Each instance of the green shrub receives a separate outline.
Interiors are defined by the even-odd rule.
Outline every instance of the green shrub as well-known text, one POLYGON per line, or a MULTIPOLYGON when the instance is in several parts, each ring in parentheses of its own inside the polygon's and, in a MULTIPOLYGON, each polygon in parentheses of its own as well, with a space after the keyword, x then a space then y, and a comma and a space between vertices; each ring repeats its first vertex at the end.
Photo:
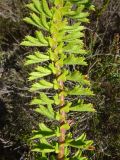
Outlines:
POLYGON ((23 20, 36 27, 35 36, 27 35, 21 45, 25 46, 36 47, 35 52, 27 56, 27 59, 25 65, 33 65, 34 67, 33 71, 29 74, 29 81, 33 82, 30 91, 35 93, 36 97, 31 101, 31 105, 35 105, 37 106, 35 110, 38 113, 44 116, 48 119, 50 123, 54 122, 55 125, 50 128, 46 124, 42 123, 39 124, 39 129, 33 131, 33 136, 31 139, 34 141, 32 151, 39 153, 40 151, 40 159, 46 160, 49 158, 52 160, 58 159, 61 160, 65 159, 66 160, 87 160, 87 157, 82 156, 82 152, 91 148, 93 141, 86 139, 86 134, 84 133, 78 137, 74 139, 72 134, 70 131, 70 127, 73 123, 73 121, 68 119, 67 116, 69 112, 94 112, 95 110, 90 102, 88 105, 84 101, 85 96, 91 96, 94 94, 90 89, 90 83, 87 76, 82 74, 80 71, 75 68, 71 72, 69 69, 70 66, 74 66, 78 65, 82 66, 86 66, 87 64, 85 60, 85 56, 90 52, 85 50, 83 39, 84 35, 84 31, 85 27, 83 26, 82 22, 89 22, 88 18, 89 14, 85 9, 94 9, 94 6, 90 5, 89 0, 68 0, 51 0, 48 2, 45 0, 32 0, 32 2, 26 6, 31 10, 30 17, 27 17, 23 20), (75 148, 74 151, 74 155, 70 154, 71 148, 75 148), (68 100, 73 97, 72 101, 68 100), (43 52, 40 50, 46 50, 43 52))

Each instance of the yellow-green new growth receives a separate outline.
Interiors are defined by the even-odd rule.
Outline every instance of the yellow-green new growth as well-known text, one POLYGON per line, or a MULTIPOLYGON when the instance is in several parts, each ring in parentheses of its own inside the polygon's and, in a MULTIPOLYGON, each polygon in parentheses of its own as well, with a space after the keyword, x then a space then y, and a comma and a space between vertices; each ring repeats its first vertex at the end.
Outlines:
POLYGON ((76 111, 83 112, 94 112, 95 110, 91 103, 85 104, 83 100, 84 96, 90 96, 94 94, 90 89, 90 83, 86 76, 79 71, 75 69, 72 71, 68 70, 68 65, 82 65, 86 66, 85 55, 90 52, 85 50, 83 40, 85 27, 83 26, 82 22, 89 22, 88 15, 89 17, 89 13, 84 10, 89 9, 94 9, 93 5, 90 5, 89 0, 48 0, 50 1, 42 0, 32 0, 31 4, 26 5, 31 11, 30 16, 25 18, 24 21, 36 27, 35 36, 26 36, 24 40, 21 45, 34 47, 38 47, 36 51, 32 54, 27 56, 27 61, 26 59, 25 65, 34 65, 35 67, 29 75, 29 81, 34 81, 30 89, 31 92, 35 92, 37 96, 31 101, 31 105, 35 105, 38 107, 34 110, 54 122, 60 125, 56 126, 53 126, 51 130, 46 124, 42 123, 39 124, 39 129, 33 132, 34 134, 31 140, 37 139, 34 145, 32 150, 35 152, 40 152, 41 154, 39 158, 42 160, 57 160, 87 160, 87 158, 82 156, 82 152, 86 150, 91 146, 93 142, 86 140, 86 136, 84 133, 80 136, 74 139, 70 131, 71 123, 67 117, 67 113, 76 111), (69 103, 69 96, 79 96, 78 101, 75 100, 69 103), (70 148, 76 148, 74 155, 70 153, 70 148), (73 83, 76 82, 76 87, 75 85, 71 86, 67 85, 69 81, 73 83), (41 52, 41 47, 45 47, 46 52, 41 52), (47 94, 45 93, 47 88, 47 94))

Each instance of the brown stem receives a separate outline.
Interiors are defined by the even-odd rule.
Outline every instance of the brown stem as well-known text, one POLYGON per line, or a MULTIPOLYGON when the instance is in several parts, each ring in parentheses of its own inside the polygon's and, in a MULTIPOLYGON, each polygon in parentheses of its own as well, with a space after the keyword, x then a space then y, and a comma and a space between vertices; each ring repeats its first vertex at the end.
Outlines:
MULTIPOLYGON (((59 143, 59 149, 58 158, 56 159, 60 160, 64 160, 65 148, 65 138, 66 130, 63 128, 62 127, 65 123, 66 118, 66 114, 63 110, 62 112, 61 110, 63 107, 65 103, 64 96, 62 92, 60 95, 60 117, 61 115, 60 124, 60 134, 61 134, 58 141, 59 143)), ((64 88, 64 85, 62 81, 59 82, 59 83, 61 87, 61 92, 64 88)))

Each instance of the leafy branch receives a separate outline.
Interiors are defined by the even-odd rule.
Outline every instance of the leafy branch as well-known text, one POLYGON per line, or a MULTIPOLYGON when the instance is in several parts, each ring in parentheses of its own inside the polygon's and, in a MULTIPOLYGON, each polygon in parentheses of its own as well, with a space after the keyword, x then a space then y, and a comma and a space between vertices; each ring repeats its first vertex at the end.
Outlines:
POLYGON ((50 159, 53 160, 57 159, 60 160, 87 160, 87 158, 82 156, 82 152, 87 149, 92 145, 93 141, 86 139, 86 135, 84 133, 80 136, 78 138, 74 139, 70 130, 70 126, 71 126, 67 117, 68 112, 94 112, 95 110, 92 104, 85 104, 83 98, 78 100, 78 102, 74 101, 72 103, 66 100, 67 97, 72 96, 92 96, 93 94, 90 88, 90 83, 86 76, 76 70, 71 72, 67 70, 67 66, 72 65, 79 65, 86 66, 87 62, 85 60, 85 56, 90 52, 85 50, 83 39, 84 37, 84 32, 85 28, 82 22, 89 22, 88 18, 89 14, 86 9, 94 10, 94 6, 89 3, 89 0, 49 0, 49 4, 46 0, 32 0, 32 3, 25 5, 31 10, 30 16, 25 18, 24 21, 36 27, 35 36, 27 35, 21 44, 21 45, 25 46, 38 47, 37 51, 29 55, 26 60, 25 65, 35 65, 35 68, 29 76, 29 81, 32 81, 33 83, 30 89, 31 92, 40 92, 40 96, 35 98, 31 101, 31 105, 37 105, 36 112, 44 116, 53 121, 55 121, 60 124, 51 129, 44 123, 40 123, 38 130, 33 131, 33 137, 30 139, 33 140, 38 139, 37 144, 34 140, 33 151, 41 153, 41 159, 47 160, 49 153, 54 152, 57 156, 52 155, 50 159), (67 81, 77 82, 75 87, 69 88, 66 84, 67 81), (77 149, 73 157, 70 157, 70 147, 77 149), (50 97, 44 93, 47 88, 49 93, 53 93, 51 97, 50 97), (46 52, 41 52, 41 47, 46 47, 46 52), (73 24, 69 23, 72 19, 73 24))

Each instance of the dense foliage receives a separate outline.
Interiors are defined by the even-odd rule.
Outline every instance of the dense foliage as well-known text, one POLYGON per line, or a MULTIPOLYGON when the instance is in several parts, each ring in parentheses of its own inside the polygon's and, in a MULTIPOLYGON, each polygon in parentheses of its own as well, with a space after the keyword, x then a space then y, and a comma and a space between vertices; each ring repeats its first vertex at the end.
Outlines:
MULTIPOLYGON (((120 159, 120 155, 119 151, 120 145, 119 141, 120 137, 119 125, 119 108, 118 108, 120 100, 119 95, 120 88, 119 87, 120 78, 119 73, 119 30, 120 32, 119 15, 120 4, 119 0, 114 1, 112 0, 110 2, 102 12, 101 16, 97 16, 102 7, 103 0, 93 0, 93 4, 95 4, 97 9, 91 17, 91 24, 87 25, 86 37, 85 38, 86 46, 88 49, 92 49, 92 55, 87 56, 88 62, 88 68, 82 68, 84 73, 89 75, 89 77, 92 81, 92 87, 96 96, 90 99, 96 107, 97 111, 97 115, 91 116, 88 114, 77 114, 76 116, 70 115, 70 117, 74 116, 75 125, 73 125, 72 130, 74 131, 76 127, 79 128, 73 135, 77 136, 82 132, 87 131, 90 139, 94 139, 96 147, 96 151, 93 155, 92 159, 111 160, 115 160, 120 159)), ((26 81, 27 74, 31 71, 31 68, 27 68, 23 66, 24 57, 26 57, 27 52, 32 52, 32 48, 27 48, 19 47, 19 43, 28 32, 32 33, 33 28, 30 26, 26 26, 22 21, 23 17, 28 13, 25 11, 24 4, 28 1, 16 0, 0 0, 0 53, 1 63, 0 74, 1 80, 0 105, 0 159, 5 160, 11 160, 26 159, 24 158, 31 159, 32 155, 29 151, 27 144, 27 140, 30 136, 31 130, 37 128, 37 122, 43 121, 43 118, 34 113, 28 105, 31 98, 30 94, 27 93, 28 88, 27 87, 28 85, 26 81)))
POLYGON ((42 155, 38 155, 40 159, 57 159, 61 160, 65 159, 78 160, 87 160, 87 157, 82 156, 82 152, 92 147, 92 141, 86 140, 86 135, 83 133, 75 139, 70 131, 70 126, 74 124, 73 119, 68 119, 68 112, 94 112, 93 104, 84 102, 84 97, 93 95, 93 93, 90 89, 90 83, 86 75, 82 75, 78 68, 76 70, 76 65, 86 66, 85 57, 89 52, 85 50, 83 39, 84 35, 83 32, 85 28, 81 23, 84 22, 89 22, 88 16, 89 12, 83 11, 88 8, 89 9, 94 10, 94 6, 89 3, 89 1, 77 1, 69 0, 71 1, 59 0, 49 1, 49 3, 45 0, 32 0, 32 3, 28 4, 27 6, 32 12, 29 17, 24 18, 24 21, 36 27, 35 36, 27 35, 21 45, 24 46, 35 47, 39 47, 32 54, 28 55, 26 60, 25 65, 34 65, 34 69, 29 76, 29 81, 34 81, 29 91, 36 93, 36 97, 31 101, 31 105, 37 105, 36 112, 46 117, 48 122, 52 125, 55 120, 56 124, 52 128, 43 122, 39 123, 39 129, 34 131, 34 135, 31 140, 37 140, 39 141, 34 143, 32 151, 42 153, 42 155), (71 153, 71 148, 76 148, 73 156, 71 153), (68 69, 71 64, 75 68, 71 71, 68 69), (49 156, 53 151, 58 156, 49 156), (45 52, 40 51, 41 47, 45 47, 45 52), (71 97, 73 97, 71 101, 71 97))

